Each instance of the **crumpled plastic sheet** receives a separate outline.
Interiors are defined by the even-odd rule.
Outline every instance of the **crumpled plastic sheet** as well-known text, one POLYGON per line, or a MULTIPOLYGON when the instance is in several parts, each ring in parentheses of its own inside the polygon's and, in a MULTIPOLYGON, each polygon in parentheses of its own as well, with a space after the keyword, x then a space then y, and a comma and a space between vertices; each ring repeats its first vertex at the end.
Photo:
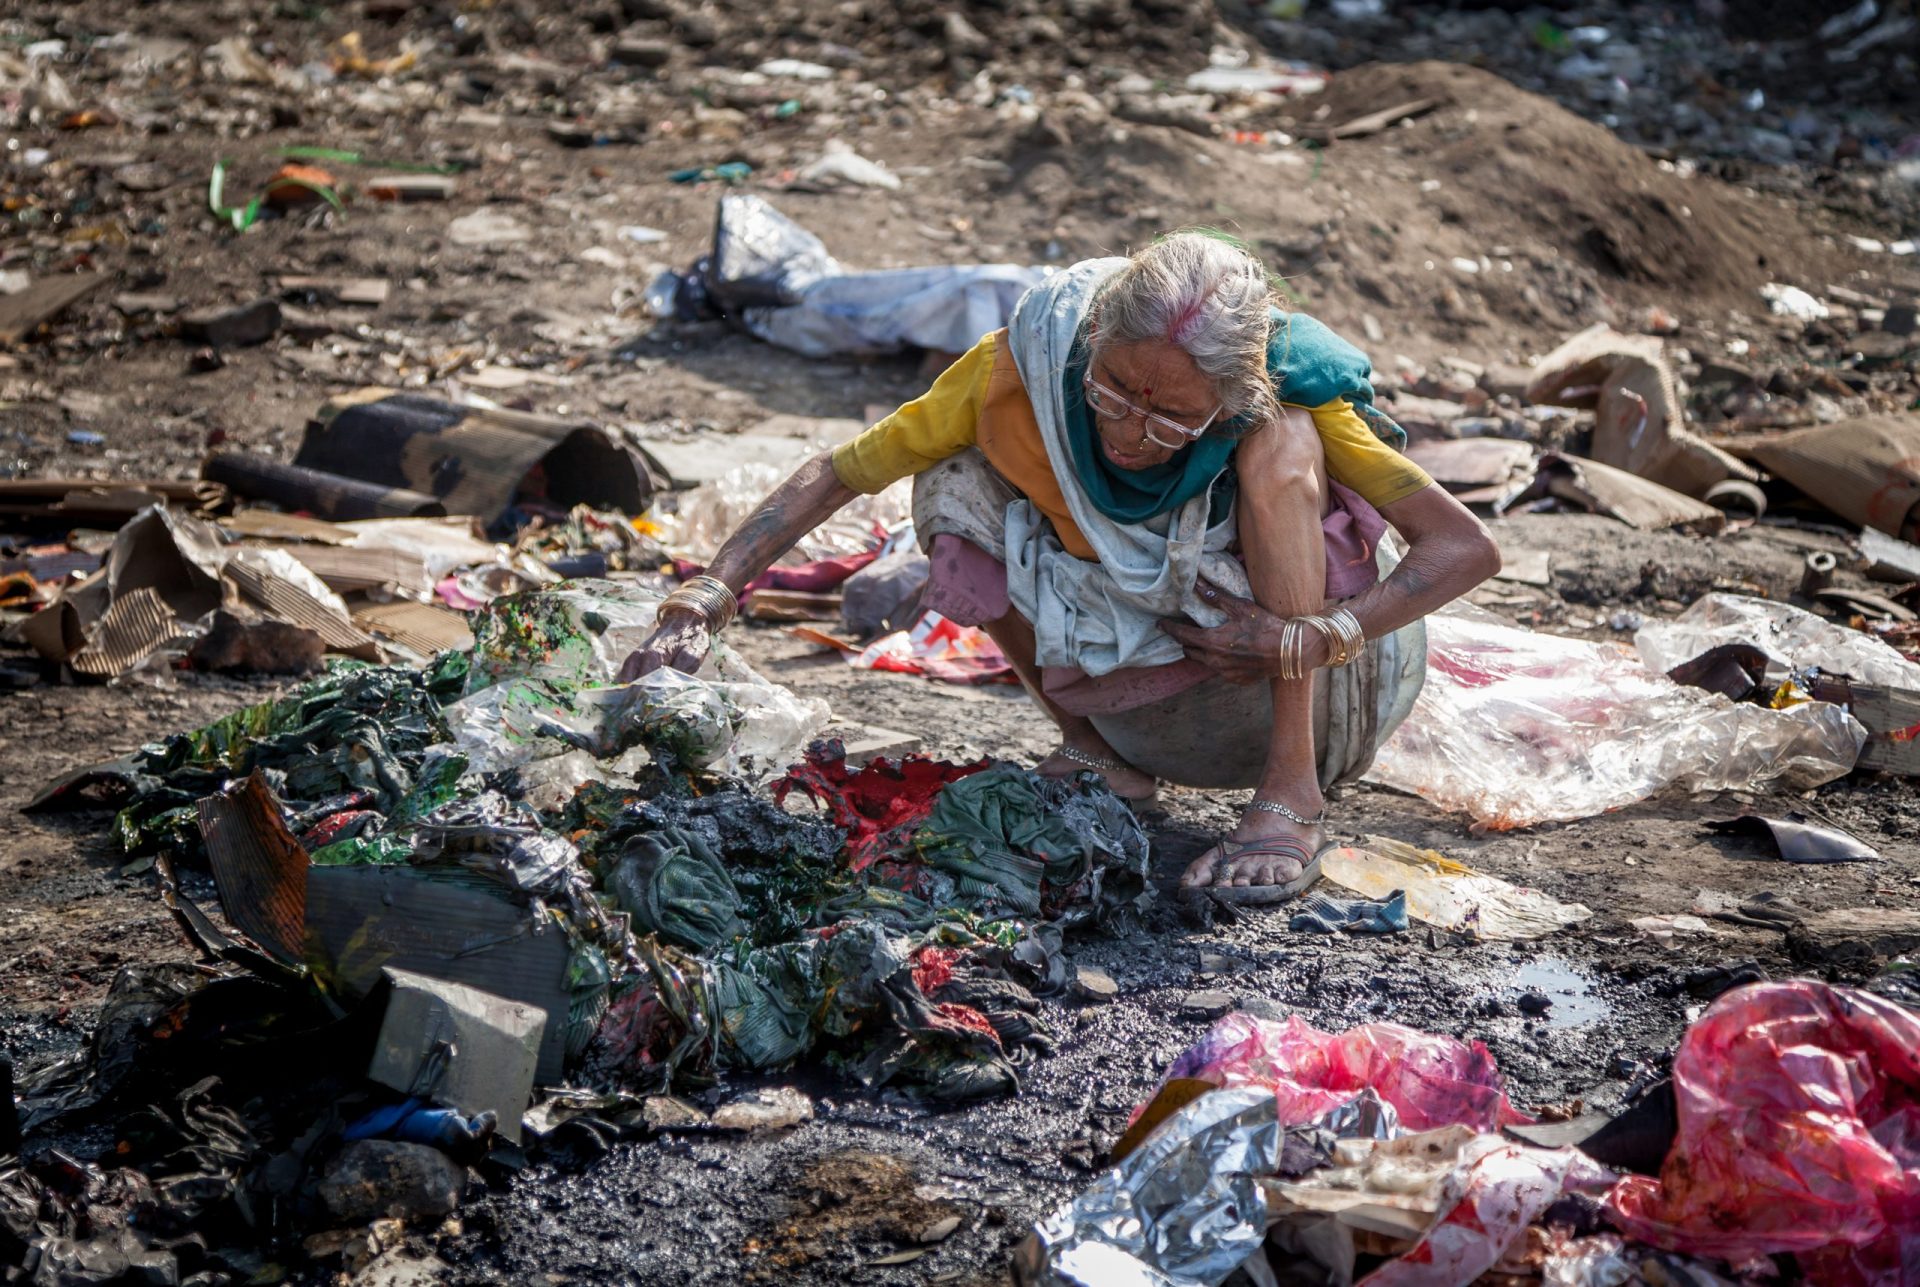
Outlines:
POLYGON ((1807 1281, 1840 1287, 1888 1287, 1912 1283, 1920 1258, 1920 1016, 1871 992, 1796 980, 1753 984, 1721 996, 1685 1033, 1673 1065, 1679 1129, 1659 1179, 1635 1175, 1622 1180, 1608 1198, 1615 1224, 1630 1237, 1664 1248, 1738 1263, 1778 1253, 1792 1253, 1807 1281))
POLYGON ((1603 1191, 1612 1175, 1573 1148, 1550 1150, 1513 1143, 1497 1135, 1480 1134, 1460 1148, 1460 1165, 1447 1175, 1440 1188, 1443 1213, 1411 1249, 1362 1278, 1360 1287, 1466 1287, 1503 1262, 1512 1250, 1522 1245, 1527 1229, 1568 1191, 1603 1191))
POLYGON ((1364 1024, 1337 1035, 1317 1030, 1296 1015, 1276 1023, 1237 1011, 1224 1017, 1170 1067, 1160 1084, 1187 1077, 1225 1087, 1258 1086, 1274 1091, 1281 1125, 1297 1126, 1316 1121, 1369 1088, 1394 1109, 1406 1130, 1418 1132, 1459 1123, 1484 1132, 1531 1121, 1508 1102, 1492 1055, 1480 1041, 1470 1043, 1389 1023, 1364 1024))
MULTIPOLYGON (((909 346, 945 352, 963 352, 984 335, 1004 327, 1019 297, 1051 272, 1046 268, 993 264, 850 272, 833 258, 820 240, 757 195, 738 194, 721 198, 713 250, 682 274, 670 274, 673 314, 681 317, 728 316, 765 341, 814 357, 891 352, 909 346)), ((668 292, 657 282, 648 295, 668 292)))
POLYGON ((1427 619, 1427 680, 1408 719, 1380 749, 1368 779, 1470 814, 1480 828, 1503 830, 1588 817, 1631 804, 1669 787, 1698 792, 1809 789, 1847 774, 1856 762, 1867 731, 1841 707, 1812 701, 1780 711, 1739 703, 1678 684, 1644 665, 1631 649, 1521 630, 1472 615, 1443 610, 1427 619))
POLYGON ((1787 672, 1798 673, 1813 667, 1830 675, 1844 675, 1864 683, 1920 690, 1920 666, 1881 641, 1788 604, 1716 592, 1700 598, 1675 619, 1647 622, 1635 635, 1634 645, 1649 668, 1663 675, 1721 645, 1740 643, 1756 647, 1787 672))
POLYGON ((1280 1170, 1284 1131, 1275 1114, 1275 1098, 1255 1087, 1212 1092, 1181 1108, 1120 1164, 1104 1174, 1070 1203, 1041 1220, 1016 1254, 1015 1275, 1024 1287, 1214 1287, 1260 1249, 1267 1232, 1267 1200, 1258 1180, 1280 1170))
MULTIPOLYGON (((773 490, 786 480, 793 468, 767 463, 747 463, 734 467, 719 479, 677 494, 672 512, 657 507, 652 517, 661 544, 680 557, 703 566, 711 561, 724 541, 773 490)), ((795 543, 779 564, 789 566, 860 555, 878 548, 888 531, 911 519, 911 481, 903 479, 878 493, 860 495, 795 543)))
POLYGON ((1389 837, 1368 836, 1363 847, 1339 847, 1323 855, 1323 873, 1329 882, 1378 900, 1402 892, 1407 913, 1424 923, 1484 940, 1520 940, 1538 937, 1590 918, 1591 910, 1579 903, 1563 903, 1538 890, 1519 886, 1474 870, 1431 850, 1420 849, 1389 837))
MULTIPOLYGON (((712 653, 693 676, 665 667, 626 685, 614 684, 620 665, 651 633, 661 595, 641 587, 585 579, 497 600, 474 620, 475 650, 467 696, 444 712, 454 745, 467 756, 473 773, 498 772, 579 749, 597 760, 614 758, 643 740, 666 741, 687 767, 759 781, 786 767, 825 726, 830 714, 826 704, 767 681, 721 641, 715 641, 712 653)), ((598 773, 576 759, 581 779, 562 783, 572 788, 598 773)))

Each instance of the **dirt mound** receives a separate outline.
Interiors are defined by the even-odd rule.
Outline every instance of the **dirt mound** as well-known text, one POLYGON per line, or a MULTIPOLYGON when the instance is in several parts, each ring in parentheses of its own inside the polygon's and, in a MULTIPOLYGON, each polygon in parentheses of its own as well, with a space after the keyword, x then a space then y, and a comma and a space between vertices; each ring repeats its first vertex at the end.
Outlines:
POLYGON ((1618 139, 1607 129, 1483 70, 1458 64, 1423 62, 1405 65, 1371 64, 1335 76, 1324 98, 1328 121, 1343 122, 1396 103, 1437 97, 1445 105, 1419 126, 1336 147, 1328 155, 1334 165, 1352 151, 1395 152, 1441 183, 1432 204, 1444 223, 1472 227, 1488 247, 1531 236, 1555 241, 1607 278, 1629 286, 1658 287, 1666 297, 1729 296, 1750 309, 1760 286, 1780 275, 1779 249, 1791 244, 1795 271, 1815 271, 1813 237, 1794 215, 1759 204, 1746 194, 1686 176, 1618 139))
POLYGON ((1330 141, 1319 151, 1097 119, 1057 119, 997 145, 1006 174, 967 180, 981 235, 1040 248, 1042 229, 1068 256, 1129 250, 1169 227, 1202 224, 1224 227, 1249 240, 1285 279, 1294 303, 1352 334, 1378 330, 1415 358, 1465 346, 1488 358, 1505 349, 1518 358, 1599 319, 1631 327, 1651 304, 1695 319, 1765 313, 1759 287, 1776 279, 1814 287, 1843 278, 1855 261, 1784 205, 1662 163, 1554 103, 1482 70, 1452 63, 1372 64, 1336 74, 1324 94, 1287 101, 1255 124, 1324 139, 1335 127, 1396 105, 1436 99, 1439 105, 1405 123, 1362 137, 1330 141))

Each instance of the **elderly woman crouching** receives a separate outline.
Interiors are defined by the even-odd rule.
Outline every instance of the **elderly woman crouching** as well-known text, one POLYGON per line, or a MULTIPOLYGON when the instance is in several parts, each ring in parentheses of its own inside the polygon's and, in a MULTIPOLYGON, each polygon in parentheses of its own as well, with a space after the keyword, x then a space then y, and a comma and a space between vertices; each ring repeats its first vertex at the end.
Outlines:
POLYGON ((625 665, 628 678, 664 665, 693 670, 733 611, 732 596, 844 503, 913 474, 916 535, 933 563, 924 605, 991 634, 1061 738, 1039 772, 1097 771, 1123 798, 1150 801, 1158 778, 1195 787, 1254 789, 1236 828, 1188 868, 1182 880, 1271 902, 1310 884, 1325 837, 1323 788, 1358 778, 1410 708, 1424 675, 1424 616, 1499 570, 1499 550, 1481 523, 1398 451, 1406 436, 1372 405, 1367 358, 1312 318, 1280 309, 1263 266, 1236 243, 1206 232, 1171 234, 1131 257, 1083 261, 1023 296, 1007 329, 986 336, 919 397, 846 444, 806 462, 727 539, 707 572, 662 603, 658 632, 625 665), (1406 542, 1404 555, 1383 539, 1389 526, 1406 542))

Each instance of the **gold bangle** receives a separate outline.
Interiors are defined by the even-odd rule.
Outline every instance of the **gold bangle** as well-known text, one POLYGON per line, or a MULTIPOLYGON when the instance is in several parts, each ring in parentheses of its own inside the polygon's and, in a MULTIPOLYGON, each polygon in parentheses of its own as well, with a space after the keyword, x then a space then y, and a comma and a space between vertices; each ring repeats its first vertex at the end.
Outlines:
POLYGON ((1317 615, 1310 615, 1300 619, 1306 624, 1313 627, 1325 638, 1328 646, 1328 665, 1342 665, 1341 652, 1342 640, 1332 624, 1324 617, 1317 615))
POLYGON ((1336 607, 1329 615, 1329 619, 1334 628, 1343 636, 1342 648, 1343 659, 1339 664, 1344 665, 1356 660, 1364 653, 1366 642, 1364 630, 1355 615, 1344 607, 1336 607))
POLYGON ((1285 680, 1294 680, 1299 678, 1295 654, 1300 629, 1297 622, 1290 618, 1283 623, 1280 639, 1278 662, 1279 677, 1285 680))
POLYGON ((702 574, 690 578, 664 598, 657 609, 657 614, 666 610, 669 606, 688 609, 705 618, 710 632, 717 633, 725 628, 737 615, 738 605, 737 597, 725 583, 714 577, 702 574))

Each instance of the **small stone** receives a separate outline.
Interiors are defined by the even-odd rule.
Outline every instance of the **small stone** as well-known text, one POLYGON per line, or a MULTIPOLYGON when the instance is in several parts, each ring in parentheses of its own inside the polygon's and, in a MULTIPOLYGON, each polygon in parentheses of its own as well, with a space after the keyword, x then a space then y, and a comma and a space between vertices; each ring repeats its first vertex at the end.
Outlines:
POLYGON ((1888 333, 1901 336, 1911 335, 1920 330, 1920 307, 1912 303, 1898 303, 1886 308, 1879 329, 1888 333))
POLYGON ((338 1155, 319 1184, 320 1197, 333 1217, 347 1223, 363 1223, 383 1218, 416 1219, 443 1219, 458 1207, 467 1179, 466 1169, 435 1148, 426 1145, 386 1140, 364 1140, 351 1143, 338 1155))
POLYGON ((1234 1009, 1234 998, 1227 992, 1216 990, 1202 990, 1187 994, 1182 1000, 1180 1010, 1182 1018, 1195 1021, 1211 1021, 1219 1019, 1234 1009))
POLYGON ((260 344, 271 338, 280 328, 282 317, 279 304, 271 299, 258 299, 246 304, 228 308, 200 310, 184 315, 181 320, 181 332, 189 338, 219 348, 243 347, 260 344))
POLYGON ((1529 991, 1521 994, 1516 1000, 1516 1005, 1522 1014, 1535 1017, 1547 1014, 1552 1008, 1553 1003, 1549 997, 1539 991, 1529 991))
POLYGON ((188 358, 189 371, 195 373, 205 373, 221 369, 226 365, 224 359, 216 349, 211 347, 204 347, 195 350, 188 358))
POLYGON ((683 43, 691 47, 706 47, 716 44, 720 38, 720 28, 715 19, 702 12, 687 12, 678 16, 674 24, 674 31, 683 43))
POLYGON ((1271 1022, 1283 1022, 1292 1015, 1289 1008, 1271 998, 1263 996, 1244 996, 1239 998, 1235 1008, 1251 1016, 1271 1022))
POLYGON ((750 1131, 784 1129, 813 1120, 813 1102, 804 1094, 790 1087, 781 1087, 770 1090, 751 1092, 716 1109, 711 1119, 714 1126, 721 1129, 750 1131))
POLYGON ((923 1244, 934 1243, 944 1240, 958 1229, 962 1221, 962 1216, 952 1215, 936 1221, 923 1228, 915 1235, 917 1241, 923 1244))
POLYGON ((620 65, 654 68, 663 66, 671 59, 674 47, 670 42, 646 37, 627 36, 616 42, 611 51, 612 60, 620 65))
POLYGON ((1076 994, 1085 1000, 1101 1003, 1111 1002, 1116 999, 1119 993, 1118 985, 1112 977, 1104 971, 1093 967, 1077 967, 1074 987, 1076 994))

